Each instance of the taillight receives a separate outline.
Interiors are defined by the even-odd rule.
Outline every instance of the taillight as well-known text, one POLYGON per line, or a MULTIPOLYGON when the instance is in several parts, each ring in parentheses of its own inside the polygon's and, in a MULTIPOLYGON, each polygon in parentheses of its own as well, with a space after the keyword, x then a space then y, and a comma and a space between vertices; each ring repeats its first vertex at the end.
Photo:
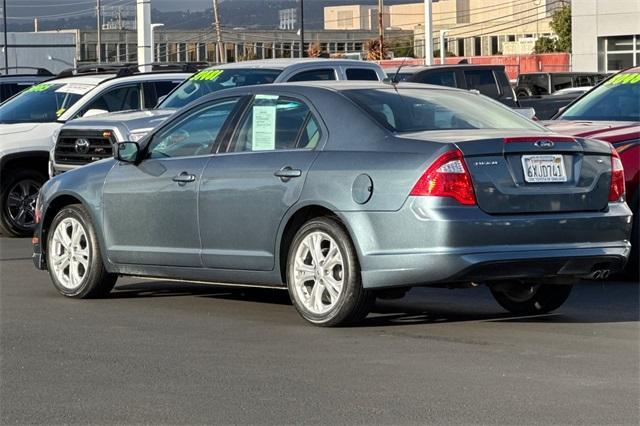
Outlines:
POLYGON ((609 200, 614 202, 621 201, 625 193, 625 180, 623 166, 620 157, 618 153, 615 149, 612 149, 611 162, 611 179, 609 195, 609 200))
POLYGON ((472 181, 461 152, 457 149, 452 151, 447 152, 434 161, 434 162, 420 178, 413 188, 410 195, 415 196, 431 196, 450 197, 465 205, 475 205, 476 201, 472 181))

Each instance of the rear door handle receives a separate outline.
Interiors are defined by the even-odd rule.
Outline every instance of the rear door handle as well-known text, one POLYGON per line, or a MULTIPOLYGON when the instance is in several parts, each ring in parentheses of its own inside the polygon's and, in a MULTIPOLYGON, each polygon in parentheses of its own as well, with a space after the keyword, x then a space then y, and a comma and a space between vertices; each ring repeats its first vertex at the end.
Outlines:
POLYGON ((185 184, 190 182, 194 182, 196 178, 196 176, 192 174, 190 174, 186 172, 182 172, 177 176, 173 177, 173 181, 181 184, 185 184))
POLYGON ((281 178, 281 180, 286 182, 292 178, 299 177, 302 175, 302 171, 298 169, 294 169, 288 166, 287 166, 280 169, 274 173, 275 176, 281 178))

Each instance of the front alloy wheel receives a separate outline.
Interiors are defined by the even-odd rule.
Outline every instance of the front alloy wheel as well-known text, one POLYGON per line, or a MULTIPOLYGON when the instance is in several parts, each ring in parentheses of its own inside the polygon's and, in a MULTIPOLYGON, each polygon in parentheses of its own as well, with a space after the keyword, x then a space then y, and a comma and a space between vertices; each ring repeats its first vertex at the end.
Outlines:
POLYGON ((57 290, 65 296, 77 298, 89 298, 106 296, 111 290, 115 284, 117 276, 106 271, 101 256, 96 234, 88 212, 82 205, 76 204, 65 207, 56 214, 47 233, 46 253, 48 270, 53 283, 57 290))
POLYGON ((355 250, 349 236, 343 226, 333 217, 324 217, 311 220, 304 224, 296 234, 290 247, 287 265, 287 282, 291 299, 299 313, 311 323, 322 326, 334 326, 357 322, 366 316, 375 299, 372 293, 362 288, 359 266, 355 250))

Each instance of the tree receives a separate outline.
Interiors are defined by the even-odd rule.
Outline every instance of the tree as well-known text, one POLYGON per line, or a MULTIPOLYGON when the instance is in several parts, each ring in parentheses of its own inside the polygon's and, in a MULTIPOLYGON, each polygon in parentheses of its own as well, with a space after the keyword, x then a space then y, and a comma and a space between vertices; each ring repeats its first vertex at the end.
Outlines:
POLYGON ((380 50, 380 42, 378 38, 368 40, 365 44, 365 49, 367 52, 367 60, 378 60, 385 59, 385 54, 388 49, 388 45, 386 41, 380 50))
POLYGON ((555 39, 548 37, 541 37, 536 40, 534 50, 535 54, 549 53, 556 52, 557 46, 557 42, 555 39))
POLYGON ((558 37, 555 44, 556 51, 565 52, 571 52, 572 40, 571 13, 571 7, 567 5, 555 11, 551 21, 550 26, 558 37))

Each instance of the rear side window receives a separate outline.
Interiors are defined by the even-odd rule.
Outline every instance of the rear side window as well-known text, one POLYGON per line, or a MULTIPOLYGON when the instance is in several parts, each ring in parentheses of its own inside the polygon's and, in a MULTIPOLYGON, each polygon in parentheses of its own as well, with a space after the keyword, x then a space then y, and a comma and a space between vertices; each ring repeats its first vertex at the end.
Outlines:
POLYGON ((133 85, 123 86, 108 91, 100 96, 89 104, 85 109, 85 112, 91 109, 97 109, 104 110, 111 112, 129 110, 136 110, 141 108, 140 103, 140 86, 137 84, 133 85))
POLYGON ((336 80, 335 70, 331 69, 319 69, 315 70, 304 71, 294 75, 288 81, 292 82, 309 81, 327 81, 336 80))
POLYGON ((573 87, 572 84, 572 77, 568 75, 552 75, 551 79, 552 83, 552 90, 555 91, 573 87))
POLYGON ((492 70, 465 70, 464 72, 467 89, 472 90, 477 90, 482 94, 494 98, 498 98, 500 94, 494 74, 492 70))
POLYGON ((456 83, 455 72, 453 71, 440 71, 438 72, 429 72, 423 75, 419 79, 419 83, 438 85, 440 86, 457 87, 456 83))
POLYGON ((267 95, 257 95, 244 116, 241 124, 233 138, 231 152, 246 152, 269 151, 301 149, 314 149, 320 138, 319 126, 307 106, 301 101, 290 98, 267 95))
POLYGON ((375 81, 379 80, 377 73, 374 70, 365 68, 348 68, 346 71, 347 80, 358 80, 375 81))

